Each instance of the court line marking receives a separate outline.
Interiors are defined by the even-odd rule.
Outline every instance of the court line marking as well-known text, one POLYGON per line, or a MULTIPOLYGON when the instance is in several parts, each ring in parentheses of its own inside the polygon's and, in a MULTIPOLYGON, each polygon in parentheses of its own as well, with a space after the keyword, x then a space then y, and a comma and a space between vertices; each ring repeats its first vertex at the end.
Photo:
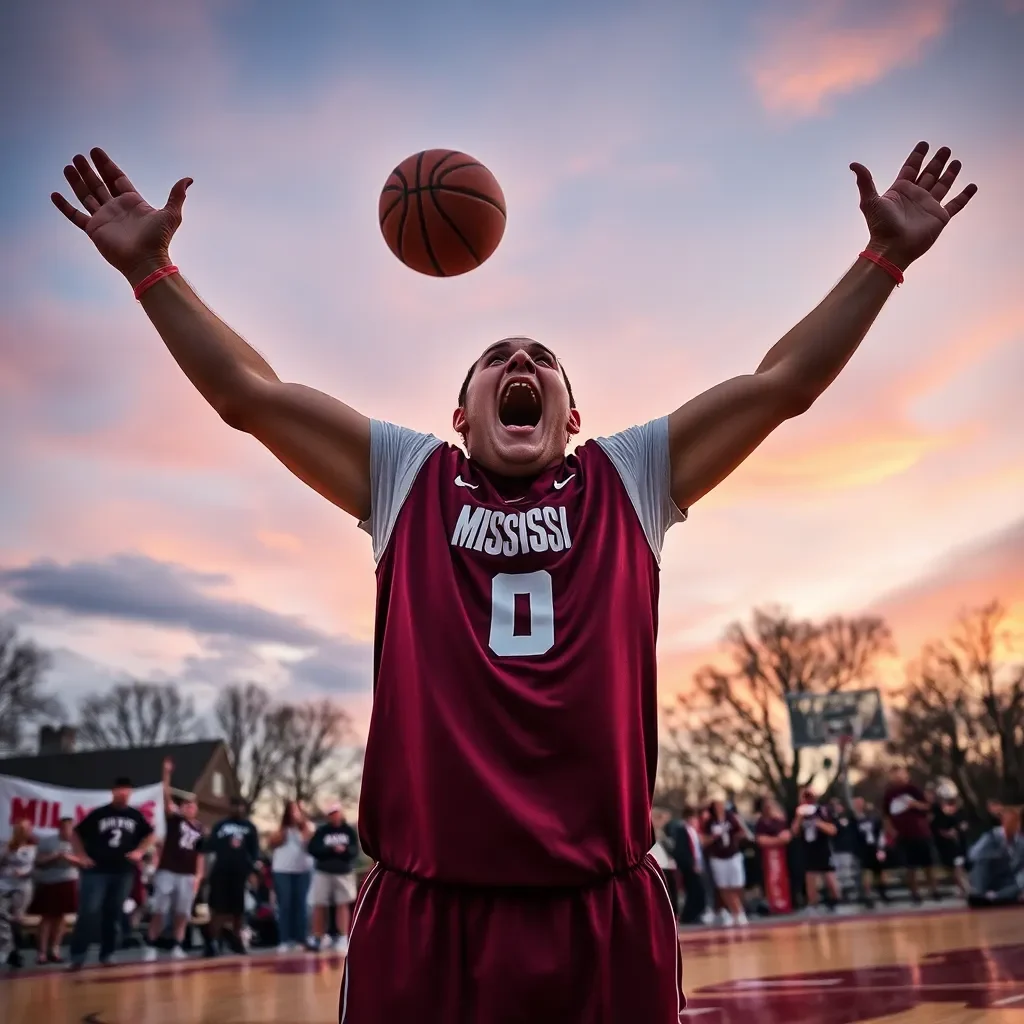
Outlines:
MULTIPOLYGON (((838 985, 830 988, 830 992, 846 994, 860 994, 879 992, 937 992, 971 990, 978 989, 983 990, 1005 988, 1022 984, 1018 978, 985 982, 963 983, 944 983, 904 985, 882 985, 870 984, 842 987, 838 985)), ((726 997, 741 996, 764 987, 771 987, 781 990, 790 990, 794 992, 821 987, 815 981, 779 982, 774 985, 765 985, 756 981, 739 980, 728 989, 713 988, 706 993, 708 997, 726 997)), ((1006 997, 1002 1002, 1024 1000, 1024 993, 1011 997, 1006 997)), ((701 992, 706 990, 697 989, 694 1000, 702 999, 701 992)))
POLYGON ((1024 993, 1023 993, 1009 997, 1006 997, 990 1004, 990 1007, 998 1007, 1010 1005, 1019 1002, 1024 1001, 1024 993))

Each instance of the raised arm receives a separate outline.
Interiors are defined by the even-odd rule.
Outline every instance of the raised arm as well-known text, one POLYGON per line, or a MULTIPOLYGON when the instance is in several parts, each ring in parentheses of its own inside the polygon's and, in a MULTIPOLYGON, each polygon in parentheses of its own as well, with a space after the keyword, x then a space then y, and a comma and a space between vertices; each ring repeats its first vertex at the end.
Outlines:
POLYGON ((174 765, 172 759, 166 757, 162 764, 162 788, 165 811, 166 816, 176 813, 178 809, 172 795, 171 786, 174 765))
POLYGON ((824 300, 769 350, 754 373, 727 381, 692 399, 669 416, 672 498, 679 508, 686 509, 734 471, 781 423, 806 411, 847 364, 895 287, 898 275, 932 246, 951 217, 965 206, 978 189, 971 183, 944 207, 940 205, 960 171, 960 161, 949 161, 950 149, 942 147, 922 171, 928 145, 922 142, 913 150, 891 188, 879 197, 867 168, 852 163, 860 193, 860 206, 871 234, 867 250, 889 268, 861 256, 824 300))
MULTIPOLYGON (((147 288, 139 301, 182 371, 227 424, 254 436, 293 473, 339 507, 363 520, 370 514, 370 420, 335 399, 310 388, 281 381, 266 360, 208 308, 179 273, 169 273, 147 288)), ((176 182, 163 209, 155 209, 145 202, 118 166, 101 149, 92 149, 90 160, 78 154, 63 173, 86 212, 78 209, 56 192, 50 198, 69 220, 86 232, 104 258, 124 275, 133 290, 159 269, 170 266, 169 243, 181 221, 183 203, 191 178, 176 182)))

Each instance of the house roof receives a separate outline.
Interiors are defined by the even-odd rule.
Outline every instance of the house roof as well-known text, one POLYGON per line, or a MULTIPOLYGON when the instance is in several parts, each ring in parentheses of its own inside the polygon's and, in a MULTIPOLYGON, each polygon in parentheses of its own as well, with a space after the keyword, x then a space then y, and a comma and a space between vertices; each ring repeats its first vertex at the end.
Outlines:
POLYGON ((174 763, 172 787, 192 791, 217 751, 223 744, 219 739, 189 743, 133 748, 120 748, 14 757, 0 759, 0 775, 8 775, 46 784, 85 789, 108 789, 117 776, 128 776, 136 787, 161 781, 163 761, 169 757, 174 763))

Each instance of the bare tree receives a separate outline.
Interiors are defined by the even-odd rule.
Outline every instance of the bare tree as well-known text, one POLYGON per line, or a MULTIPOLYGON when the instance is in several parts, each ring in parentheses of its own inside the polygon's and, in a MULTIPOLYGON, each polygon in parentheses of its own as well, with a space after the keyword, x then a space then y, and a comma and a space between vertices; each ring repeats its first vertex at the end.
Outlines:
POLYGON ((193 702, 172 683, 163 684, 134 681, 115 686, 109 691, 88 696, 81 702, 78 737, 83 745, 94 748, 141 747, 186 741, 195 737, 197 724, 193 702))
POLYGON ((355 744, 351 718, 345 710, 327 699, 285 706, 281 709, 287 717, 284 763, 281 781, 287 796, 309 805, 323 799, 352 799, 361 773, 362 751, 355 744))
POLYGON ((895 730, 889 751, 911 763, 930 778, 949 777, 956 783, 971 814, 980 816, 985 798, 994 795, 1011 802, 1024 801, 1024 661, 1020 657, 1024 636, 1007 628, 1004 606, 995 601, 963 615, 949 638, 926 645, 919 658, 907 666, 907 682, 895 713, 895 730))
POLYGON ((256 683, 230 685, 220 692, 214 707, 214 717, 228 748, 242 787, 242 795, 251 809, 280 778, 291 735, 292 713, 288 708, 275 705, 269 692, 256 683))
POLYGON ((0 748, 15 751, 20 749, 26 737, 27 727, 45 719, 55 719, 63 716, 63 709, 59 701, 43 689, 43 676, 48 664, 48 655, 31 641, 19 639, 14 627, 0 623, 0 748))
MULTIPOLYGON (((687 748, 690 758, 723 784, 758 795, 771 792, 789 810, 795 807, 799 793, 825 766, 819 752, 790 749, 785 696, 805 692, 834 692, 873 684, 878 659, 895 651, 889 627, 880 617, 867 616, 851 618, 833 617, 820 624, 794 618, 779 607, 755 610, 750 627, 735 622, 726 629, 723 646, 732 664, 727 668, 707 664, 696 673, 692 690, 679 696, 677 705, 666 713, 670 733, 676 731, 675 745, 687 748)), ((828 778, 828 786, 835 782, 834 774, 828 778)))

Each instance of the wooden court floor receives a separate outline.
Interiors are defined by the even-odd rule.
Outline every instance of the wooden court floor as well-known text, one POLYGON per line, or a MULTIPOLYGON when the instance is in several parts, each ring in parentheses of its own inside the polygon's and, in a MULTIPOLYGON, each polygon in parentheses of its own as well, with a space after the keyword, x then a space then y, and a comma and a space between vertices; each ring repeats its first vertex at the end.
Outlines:
MULTIPOLYGON (((1024 908, 982 912, 957 911, 810 921, 683 934, 682 942, 688 1009, 683 1020, 699 1019, 700 1024, 850 1024, 885 1020, 886 1024, 1024 1024, 1024 908)), ((5 1024, 336 1024, 341 962, 337 955, 271 955, 151 964, 132 963, 69 974, 57 968, 0 974, 0 1023, 5 1024)))

